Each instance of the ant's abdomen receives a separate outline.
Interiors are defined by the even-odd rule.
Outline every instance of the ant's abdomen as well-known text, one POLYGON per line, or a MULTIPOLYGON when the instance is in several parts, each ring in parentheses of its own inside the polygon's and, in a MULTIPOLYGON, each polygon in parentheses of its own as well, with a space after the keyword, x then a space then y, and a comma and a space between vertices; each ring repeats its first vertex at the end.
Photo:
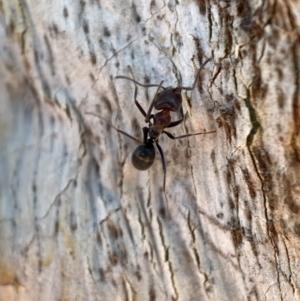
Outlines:
POLYGON ((135 150, 132 155, 132 163, 135 168, 139 170, 145 170, 149 168, 153 164, 155 157, 155 149, 153 144, 151 143, 147 143, 144 145, 139 145, 135 150))

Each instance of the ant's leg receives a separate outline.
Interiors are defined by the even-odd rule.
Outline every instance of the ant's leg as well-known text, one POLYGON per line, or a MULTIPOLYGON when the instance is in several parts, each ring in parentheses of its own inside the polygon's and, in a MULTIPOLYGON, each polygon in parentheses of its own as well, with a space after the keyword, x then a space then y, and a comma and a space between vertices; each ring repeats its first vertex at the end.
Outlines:
POLYGON ((147 127, 143 127, 142 131, 143 129, 143 138, 144 144, 146 144, 148 136, 149 128, 147 127))
POLYGON ((187 137, 199 135, 213 133, 217 132, 214 130, 215 131, 205 132, 195 133, 189 134, 178 136, 177 137, 170 133, 164 130, 163 133, 167 135, 170 138, 174 140, 177 139, 185 138, 187 137))
POLYGON ((142 107, 137 100, 137 84, 139 84, 137 81, 136 83, 132 69, 129 66, 129 69, 131 73, 134 80, 134 81, 133 81, 135 85, 134 96, 135 105, 136 105, 144 117, 146 117, 146 113, 142 107))
MULTIPOLYGON (((146 113, 142 106, 140 104, 137 99, 137 86, 135 85, 134 97, 135 103, 135 104, 138 108, 144 117, 146 117, 146 113)), ((151 115, 149 119, 153 116, 151 115)))
POLYGON ((134 137, 127 133, 115 127, 112 123, 96 113, 91 112, 87 112, 84 114, 92 115, 96 117, 98 117, 98 118, 103 120, 118 132, 130 138, 140 144, 142 144, 141 141, 140 141, 134 137))
POLYGON ((124 135, 130 138, 140 144, 142 143, 137 139, 129 134, 121 130, 120 130, 112 125, 111 125, 115 130, 124 135))
MULTIPOLYGON (((146 113, 142 107, 136 99, 135 98, 135 103, 138 108, 143 115, 145 117, 146 117, 146 113)), ((149 120, 152 118, 153 118, 153 116, 155 115, 151 114, 150 113, 149 120)))
POLYGON ((142 107, 136 99, 135 100, 135 104, 138 108, 144 117, 146 117, 146 113, 142 107))
POLYGON ((154 140, 158 150, 161 156, 162 162, 162 166, 164 174, 164 181, 163 190, 165 187, 165 181, 166 169, 166 165, 163 151, 161 147, 157 141, 155 140, 154 140))
MULTIPOLYGON (((135 84, 134 97, 135 104, 144 117, 146 117, 146 113, 142 106, 140 104, 137 99, 137 83, 134 81, 135 84)), ((131 73, 133 78, 134 78, 134 76, 132 71, 130 67, 129 68, 131 73)), ((149 118, 149 119, 153 117, 152 113, 149 118)))
POLYGON ((156 91, 156 93, 152 101, 145 117, 145 122, 148 123, 151 117, 151 113, 154 105, 156 101, 158 92, 161 87, 162 87, 163 82, 162 80, 156 91))
POLYGON ((180 110, 180 114, 181 116, 179 120, 172 122, 167 126, 167 128, 176 126, 183 122, 184 118, 183 110, 181 106, 180 110))
POLYGON ((162 165, 164 174, 163 185, 163 190, 165 197, 166 201, 167 213, 168 217, 170 217, 169 212, 168 201, 165 190, 166 176, 166 165, 163 151, 161 147, 157 141, 155 140, 154 140, 161 157, 162 165))

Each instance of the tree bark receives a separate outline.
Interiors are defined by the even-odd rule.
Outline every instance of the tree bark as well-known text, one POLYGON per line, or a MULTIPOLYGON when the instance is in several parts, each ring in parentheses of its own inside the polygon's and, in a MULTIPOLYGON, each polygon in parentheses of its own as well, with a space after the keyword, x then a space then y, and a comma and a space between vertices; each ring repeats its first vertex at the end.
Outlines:
MULTIPOLYGON (((218 300, 300 300, 300 221, 300 156, 299 63, 300 4, 296 1, 160 1, 66 1, 2 0, 0 4, 0 196, 0 300, 218 300), (131 163, 131 154, 137 145, 133 140, 116 131, 113 126, 141 140, 144 118, 134 103, 134 83, 124 79, 114 79, 118 75, 132 76, 129 65, 137 82, 158 84, 164 79, 164 86, 191 86, 199 67, 208 58, 213 58, 204 68, 193 92, 183 91, 185 123, 169 130, 174 136, 216 130, 216 132, 173 141, 162 134, 159 140, 165 154, 167 170, 166 187, 164 194, 162 165, 158 151, 153 166, 147 171, 136 170, 131 163)), ((137 98, 146 111, 149 106, 156 89, 139 87, 137 98)))

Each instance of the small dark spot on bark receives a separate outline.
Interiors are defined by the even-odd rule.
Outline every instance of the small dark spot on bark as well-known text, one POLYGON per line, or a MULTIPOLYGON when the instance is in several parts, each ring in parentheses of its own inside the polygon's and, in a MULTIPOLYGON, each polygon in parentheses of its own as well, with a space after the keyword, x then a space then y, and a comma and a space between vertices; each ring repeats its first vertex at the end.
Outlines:
POLYGON ((213 289, 212 285, 209 285, 205 287, 205 291, 208 293, 212 292, 213 290, 213 289))
POLYGON ((231 184, 232 176, 230 171, 228 169, 226 172, 226 180, 229 187, 231 184))
POLYGON ((240 18, 244 12, 245 8, 246 5, 248 9, 249 7, 247 3, 246 3, 242 0, 238 2, 237 7, 237 14, 240 18))
POLYGON ((255 17, 252 13, 251 8, 249 5, 249 3, 241 0, 237 6, 237 13, 238 15, 241 19, 240 27, 251 36, 256 36, 254 37, 260 38, 263 32, 263 29, 255 19, 255 17))
POLYGON ((100 267, 98 271, 99 273, 100 281, 105 281, 105 271, 101 268, 100 267))
POLYGON ((233 193, 236 201, 237 199, 238 201, 239 195, 239 189, 240 191, 239 185, 238 187, 237 185, 233 187, 233 193))
MULTIPOLYGON (((203 48, 202 48, 200 39, 197 38, 193 36, 193 40, 195 44, 195 46, 197 50, 197 58, 199 62, 203 62, 204 52, 203 48)), ((203 88, 201 87, 200 87, 201 89, 203 88)))
MULTIPOLYGON (((101 139, 99 138, 101 137, 97 136, 94 138, 96 142, 96 144, 100 144, 101 139)), ((101 157, 102 161, 104 157, 103 158, 101 153, 100 159, 101 157)))
POLYGON ((250 211, 248 203, 249 202, 245 201, 246 213, 246 217, 249 223, 250 224, 251 224, 252 218, 251 209, 250 211))
POLYGON ((116 289, 118 287, 117 283, 114 278, 111 282, 111 283, 116 289))
POLYGON ((6 29, 6 33, 9 35, 13 34, 15 30, 15 24, 13 20, 10 20, 9 24, 6 29))
POLYGON ((98 42, 99 42, 99 44, 101 47, 102 48, 106 47, 105 46, 104 41, 100 38, 98 42))
POLYGON ((278 246, 278 235, 274 224, 273 221, 269 220, 267 223, 269 236, 271 236, 271 238, 274 243, 273 243, 275 251, 278 255, 279 251, 278 246))
POLYGON ((123 236, 123 232, 122 228, 119 227, 118 229, 119 231, 119 236, 123 237, 121 236, 123 236))
POLYGON ((232 102, 234 98, 233 94, 227 94, 226 93, 225 98, 227 102, 232 102))
POLYGON ((212 163, 215 163, 215 152, 214 149, 211 153, 211 155, 210 155, 212 163))
POLYGON ((85 136, 90 137, 88 138, 93 138, 93 132, 91 128, 87 126, 86 125, 85 132, 85 136))
POLYGON ((50 87, 49 87, 48 83, 44 81, 42 85, 46 101, 48 101, 51 97, 50 87))
POLYGON ((263 191, 266 193, 270 193, 269 198, 270 202, 269 200, 270 209, 275 209, 276 206, 278 202, 277 198, 272 193, 273 189, 272 176, 271 169, 272 171, 272 165, 270 157, 267 151, 261 146, 259 147, 253 147, 253 153, 258 163, 259 170, 261 175, 263 179, 263 191))
MULTIPOLYGON (((96 173, 97 174, 99 174, 100 167, 99 166, 98 161, 97 163, 94 159, 94 165, 96 173)), ((101 191, 101 189, 98 190, 101 191)))
POLYGON ((56 202, 56 206, 59 207, 61 206, 61 198, 59 197, 56 202))
POLYGON ((282 109, 284 106, 285 102, 285 98, 283 93, 281 89, 279 88, 277 88, 277 102, 280 109, 282 109))
POLYGON ((287 226, 286 222, 282 217, 280 220, 280 226, 283 231, 287 230, 287 226))
POLYGON ((204 0, 198 0, 199 12, 200 10, 201 15, 205 15, 206 11, 206 1, 204 0))
POLYGON ((222 127, 224 128, 227 140, 228 140, 230 144, 232 140, 232 135, 235 139, 236 137, 236 128, 235 126, 236 116, 234 108, 232 105, 227 105, 221 108, 220 109, 220 115, 216 120, 217 123, 220 128, 222 127))
POLYGON ((256 191, 252 180, 250 176, 249 172, 247 168, 243 169, 242 168, 243 175, 248 187, 249 193, 251 197, 251 198, 255 198, 256 196, 256 191))
POLYGON ((71 226, 70 224, 71 227, 70 227, 72 231, 76 231, 78 227, 77 222, 75 217, 71 217, 71 224, 70 222, 71 226))
POLYGON ((283 79, 283 73, 281 68, 276 68, 276 71, 278 75, 279 81, 282 81, 283 79))
POLYGON ((83 29, 85 33, 85 34, 89 34, 89 27, 87 22, 85 20, 83 23, 83 29))
POLYGON ((117 239, 118 238, 120 233, 119 234, 119 230, 117 226, 115 226, 115 225, 110 219, 107 223, 107 227, 108 227, 109 234, 113 239, 117 239))
POLYGON ((118 62, 115 63, 116 68, 118 68, 120 65, 120 63, 118 62))
POLYGON ((281 35, 279 31, 275 27, 272 31, 272 35, 269 35, 267 39, 269 46, 273 48, 275 51, 275 48, 278 52, 278 40, 280 40, 280 35, 281 35))
POLYGON ((237 249, 241 246, 243 239, 243 235, 242 230, 238 228, 233 228, 231 232, 232 238, 234 244, 236 249, 237 249))
POLYGON ((142 276, 140 272, 140 270, 138 270, 135 274, 135 275, 139 282, 140 280, 141 282, 142 276))
POLYGON ((232 211, 235 207, 235 205, 232 198, 230 196, 228 200, 229 207, 232 211))
POLYGON ((103 33, 105 37, 110 37, 111 36, 110 32, 107 27, 104 27, 103 33))
POLYGON ((160 207, 159 212, 160 216, 163 218, 167 217, 166 216, 166 208, 164 207, 160 207))
POLYGON ((289 210, 294 213, 297 214, 299 213, 299 205, 295 203, 292 199, 293 198, 289 198, 285 200, 285 202, 288 206, 289 210))
POLYGON ((66 18, 68 18, 68 14, 69 16, 67 8, 65 7, 64 6, 63 12, 63 16, 66 18))
POLYGON ((296 223, 294 227, 295 234, 299 236, 300 239, 300 223, 296 223))
POLYGON ((223 219, 224 215, 223 213, 218 213, 217 216, 219 219, 223 219))
POLYGON ((137 119, 138 118, 133 118, 131 121, 131 126, 133 130, 134 136, 140 138, 138 139, 142 138, 140 136, 140 128, 139 123, 137 119))
POLYGON ((101 236, 99 232, 98 231, 96 237, 97 242, 101 247, 102 245, 102 241, 101 236))
POLYGON ((133 16, 134 18, 137 23, 140 23, 141 19, 141 18, 138 13, 137 13, 135 4, 134 3, 132 4, 133 16))
POLYGON ((71 116, 70 108, 68 104, 67 103, 65 110, 65 111, 67 115, 70 120, 72 119, 71 116))
POLYGON ((91 73, 89 73, 89 76, 92 82, 96 81, 95 80, 95 78, 93 74, 91 73))
POLYGON ((67 74, 66 76, 65 74, 65 78, 68 85, 72 84, 71 83, 70 79, 67 74))
POLYGON ((39 257, 38 262, 38 270, 40 274, 42 271, 42 265, 43 267, 42 259, 43 258, 39 257))
POLYGON ((56 24, 54 23, 53 22, 52 28, 56 36, 57 34, 58 36, 58 28, 56 24))
POLYGON ((39 64, 39 55, 37 50, 35 48, 34 51, 34 59, 36 64, 39 64))
POLYGON ((241 21, 240 26, 244 31, 249 32, 250 32, 251 28, 251 15, 244 15, 241 21))
POLYGON ((241 58, 244 58, 248 56, 248 53, 247 49, 242 49, 240 52, 241 58))
POLYGON ((150 78, 146 75, 144 78, 144 82, 147 84, 150 83, 150 78))
POLYGON ((110 252, 108 258, 109 256, 109 260, 110 262, 113 266, 117 265, 118 262, 118 258, 114 252, 110 252))
POLYGON ((241 107, 239 102, 240 101, 236 100, 234 102, 234 108, 236 108, 239 113, 241 111, 241 107))
POLYGON ((127 262, 127 257, 128 259, 127 252, 127 251, 124 244, 122 244, 119 248, 119 257, 121 261, 123 264, 127 262))
MULTIPOLYGON (((113 114, 112 113, 112 108, 109 100, 106 96, 102 95, 104 96, 101 96, 101 100, 106 106, 109 112, 109 115, 113 114)), ((100 112, 99 109, 98 112, 100 112)))
POLYGON ((259 68, 256 68, 256 73, 253 80, 252 87, 252 94, 254 99, 264 98, 268 91, 268 85, 266 84, 262 85, 261 72, 259 68))
POLYGON ((94 65, 96 65, 97 62, 97 58, 94 52, 90 52, 91 63, 94 65))
POLYGON ((85 1, 81 0, 80 1, 80 10, 82 13, 84 9, 86 4, 85 1))
POLYGON ((55 224, 55 228, 54 229, 55 235, 57 235, 59 231, 59 221, 60 220, 56 219, 55 224))
POLYGON ((155 301, 156 299, 156 293, 154 288, 152 286, 149 291, 149 300, 151 301, 155 301))

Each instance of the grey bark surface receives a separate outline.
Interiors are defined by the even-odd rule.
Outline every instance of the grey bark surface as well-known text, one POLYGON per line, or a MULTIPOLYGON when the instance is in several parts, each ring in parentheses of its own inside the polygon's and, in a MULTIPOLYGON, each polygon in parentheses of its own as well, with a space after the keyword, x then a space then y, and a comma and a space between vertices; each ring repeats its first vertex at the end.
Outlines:
MULTIPOLYGON (((300 156, 299 63, 300 4, 296 1, 142 1, 66 1, 2 0, 0 6, 0 300, 50 300, 238 300, 300 300, 300 221, 300 156), (131 154, 137 145, 134 141, 114 130, 109 123, 141 140, 144 119, 134 104, 134 83, 114 78, 118 75, 131 76, 128 66, 132 68, 136 81, 158 83, 164 79, 164 86, 191 85, 200 66, 207 58, 213 58, 205 67, 194 91, 184 93, 185 123, 169 130, 175 135, 215 130, 214 134, 201 135, 174 141, 165 136, 159 140, 165 154, 167 169, 166 192, 162 192, 163 174, 158 152, 154 164, 148 171, 138 171, 131 165, 131 154), (166 201, 168 201, 170 217, 166 216, 166 201), (109 122, 89 114, 97 114, 109 122)), ((138 99, 146 111, 155 93, 155 88, 138 88, 138 99)))

